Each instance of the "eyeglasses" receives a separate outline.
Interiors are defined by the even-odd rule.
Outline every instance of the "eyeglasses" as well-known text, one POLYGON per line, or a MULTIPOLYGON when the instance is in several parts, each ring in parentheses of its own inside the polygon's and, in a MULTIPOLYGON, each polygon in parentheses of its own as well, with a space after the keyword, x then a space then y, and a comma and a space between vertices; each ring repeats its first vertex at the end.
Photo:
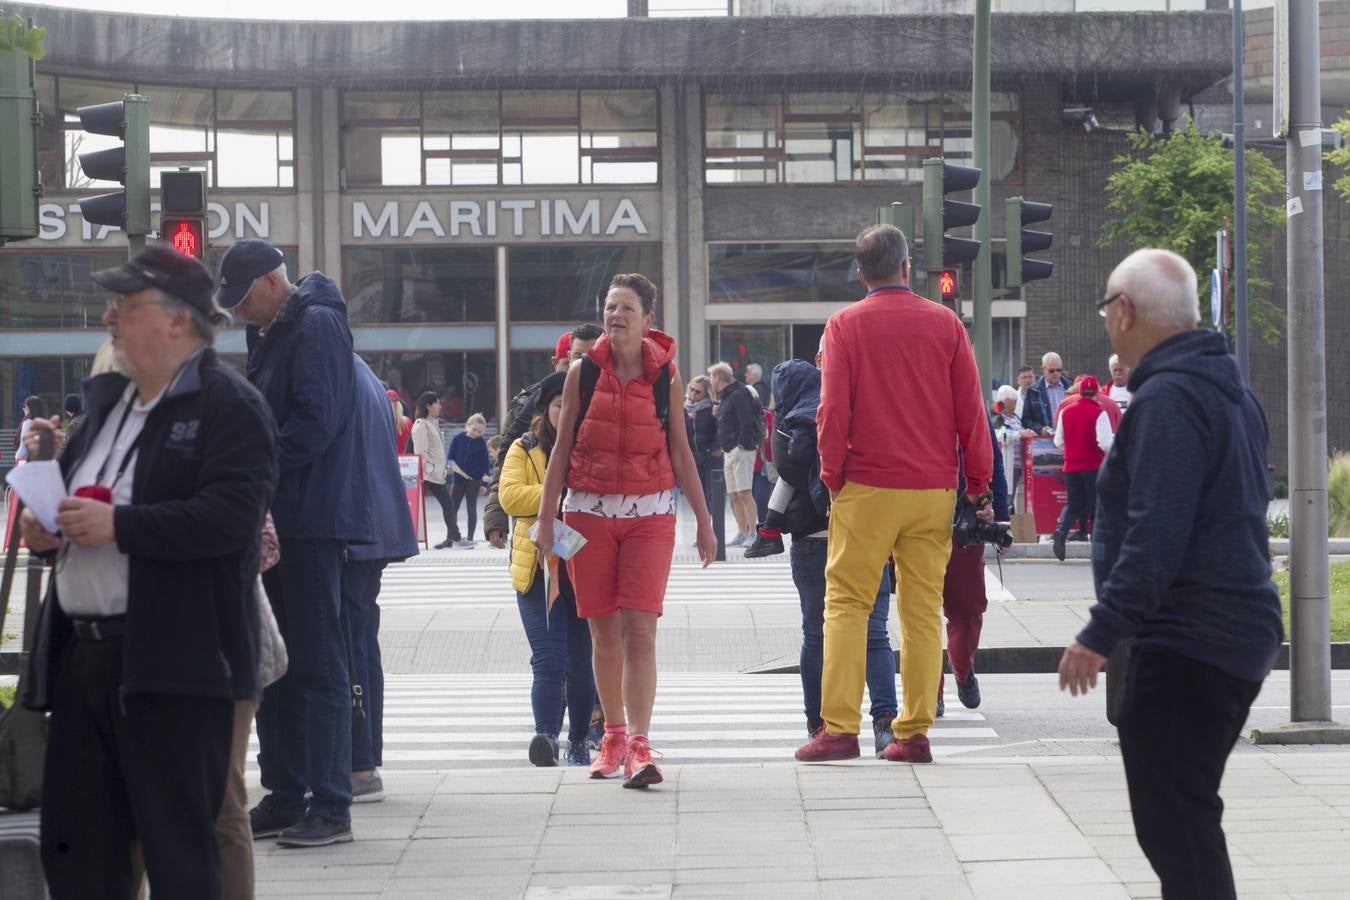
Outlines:
POLYGON ((1124 291, 1116 293, 1097 303, 1096 308, 1099 315, 1104 319, 1107 315, 1107 307, 1123 296, 1126 296, 1124 291))
POLYGON ((1045 370, 1047 374, 1058 374, 1064 372, 1063 368, 1048 368, 1045 370))
POLYGON ((128 302, 117 297, 111 297, 106 302, 106 307, 107 311, 112 312, 120 316, 132 309, 142 306, 161 302, 156 298, 143 299, 138 301, 128 302))

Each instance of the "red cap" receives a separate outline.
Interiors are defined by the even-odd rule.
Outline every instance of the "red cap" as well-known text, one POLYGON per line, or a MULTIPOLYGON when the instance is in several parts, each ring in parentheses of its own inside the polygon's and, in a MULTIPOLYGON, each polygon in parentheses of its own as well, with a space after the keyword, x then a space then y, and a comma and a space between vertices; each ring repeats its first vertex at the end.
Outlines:
POLYGON ((1090 375, 1081 376, 1078 385, 1080 393, 1097 393, 1099 390, 1099 383, 1095 377, 1090 375))
POLYGON ((559 359, 569 356, 572 339, 572 333, 569 331, 562 334, 559 338, 556 344, 554 358, 559 359))

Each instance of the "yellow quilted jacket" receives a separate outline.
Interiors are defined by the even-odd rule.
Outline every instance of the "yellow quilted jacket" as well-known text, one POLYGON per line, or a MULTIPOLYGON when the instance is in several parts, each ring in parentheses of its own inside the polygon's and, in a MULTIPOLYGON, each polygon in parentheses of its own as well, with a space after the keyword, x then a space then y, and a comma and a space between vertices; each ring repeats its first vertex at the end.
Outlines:
POLYGON ((537 519, 547 459, 535 436, 527 433, 511 445, 502 466, 498 490, 498 498, 503 511, 514 518, 510 566, 513 588, 520 593, 528 592, 539 571, 536 559, 536 552, 527 532, 537 519))

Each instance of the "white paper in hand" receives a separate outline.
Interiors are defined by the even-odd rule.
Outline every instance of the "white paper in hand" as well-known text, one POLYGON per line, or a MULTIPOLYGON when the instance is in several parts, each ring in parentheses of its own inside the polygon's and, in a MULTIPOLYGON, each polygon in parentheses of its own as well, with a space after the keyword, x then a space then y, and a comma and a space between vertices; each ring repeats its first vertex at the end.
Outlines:
POLYGON ((56 520, 59 504, 67 495, 64 481, 57 461, 31 461, 10 470, 5 477, 7 481, 46 530, 54 534, 59 532, 56 520))
MULTIPOLYGON (((555 518, 553 523, 554 531, 554 538, 552 546, 552 553, 561 559, 568 560, 585 545, 586 539, 578 532, 568 526, 559 519, 555 518)), ((526 532, 532 540, 537 534, 538 522, 535 522, 526 532)))

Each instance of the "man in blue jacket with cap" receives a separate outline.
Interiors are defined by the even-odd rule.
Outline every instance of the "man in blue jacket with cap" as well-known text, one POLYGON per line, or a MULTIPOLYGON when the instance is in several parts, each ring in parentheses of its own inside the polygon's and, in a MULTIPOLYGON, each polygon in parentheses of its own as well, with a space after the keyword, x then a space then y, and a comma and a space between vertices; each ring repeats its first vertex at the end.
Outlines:
POLYGON ((351 841, 351 695, 347 647, 342 626, 341 581, 346 546, 374 541, 370 484, 355 409, 357 384, 345 301, 334 281, 317 272, 290 283, 281 251, 262 240, 245 240, 232 245, 220 262, 218 304, 247 321, 248 377, 268 402, 276 421, 279 479, 272 512, 281 546, 281 562, 263 577, 289 656, 288 674, 266 690, 257 718, 262 785, 270 792, 250 813, 254 838, 277 836, 279 845, 301 848, 351 841))

